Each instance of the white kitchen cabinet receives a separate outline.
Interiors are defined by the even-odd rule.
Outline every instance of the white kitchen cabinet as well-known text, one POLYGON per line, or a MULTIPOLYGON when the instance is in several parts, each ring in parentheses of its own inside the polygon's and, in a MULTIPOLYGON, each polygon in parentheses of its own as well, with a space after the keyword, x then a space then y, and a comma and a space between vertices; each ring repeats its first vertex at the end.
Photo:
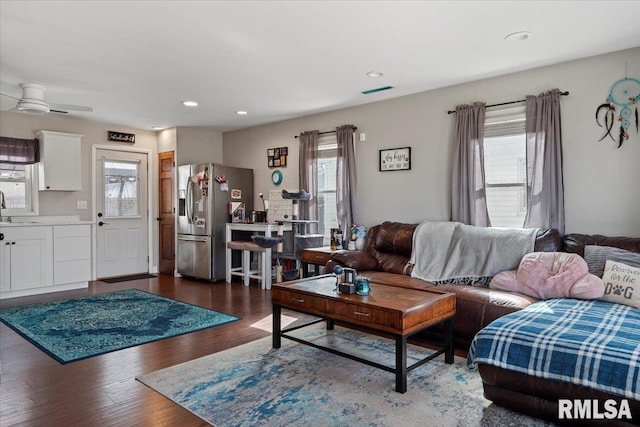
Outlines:
POLYGON ((53 284, 58 285, 76 282, 85 282, 91 280, 91 270, 92 266, 91 249, 91 225, 62 225, 60 226, 53 226, 53 254, 54 258, 53 271, 53 284))
POLYGON ((39 191, 78 191, 82 189, 81 168, 81 142, 83 135, 65 133, 41 130, 34 135, 39 139, 40 159, 38 170, 39 191))
POLYGON ((53 285, 53 243, 51 227, 3 227, 0 231, 2 239, 0 243, 0 292, 20 291, 29 289, 47 287, 53 285))

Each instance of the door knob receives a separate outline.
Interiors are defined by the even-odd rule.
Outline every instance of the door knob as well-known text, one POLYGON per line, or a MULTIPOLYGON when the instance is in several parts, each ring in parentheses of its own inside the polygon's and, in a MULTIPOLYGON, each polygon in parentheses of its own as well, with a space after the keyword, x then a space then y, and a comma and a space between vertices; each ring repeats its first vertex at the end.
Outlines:
POLYGON ((109 224, 101 221, 99 223, 98 221, 98 226, 101 226, 109 224))

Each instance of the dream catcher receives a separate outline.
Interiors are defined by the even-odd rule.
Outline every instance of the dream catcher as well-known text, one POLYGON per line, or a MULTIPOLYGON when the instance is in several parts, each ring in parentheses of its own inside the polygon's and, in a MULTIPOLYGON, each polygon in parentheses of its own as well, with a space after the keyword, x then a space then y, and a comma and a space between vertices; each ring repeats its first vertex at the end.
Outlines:
POLYGON ((639 126, 639 116, 637 104, 640 102, 640 81, 636 79, 626 77, 619 80, 612 85, 606 102, 598 107, 595 114, 597 124, 601 127, 605 127, 605 132, 599 140, 600 142, 608 136, 614 141, 618 143, 618 148, 620 148, 624 141, 629 139, 629 131, 634 121, 637 135, 639 126), (620 125, 619 130, 614 128, 617 121, 620 125), (619 107, 618 119, 615 117, 619 107))

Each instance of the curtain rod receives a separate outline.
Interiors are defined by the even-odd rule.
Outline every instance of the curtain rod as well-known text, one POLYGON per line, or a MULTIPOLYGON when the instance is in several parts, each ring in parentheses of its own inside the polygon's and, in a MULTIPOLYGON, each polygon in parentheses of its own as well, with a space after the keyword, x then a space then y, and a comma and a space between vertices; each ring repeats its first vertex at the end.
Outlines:
MULTIPOLYGON (((524 102, 527 100, 525 99, 521 99, 523 100, 519 100, 501 103, 493 104, 485 106, 485 108, 495 107, 500 106, 518 103, 524 102)), ((564 91, 566 92, 561 92, 560 95, 565 96, 569 95, 569 91, 564 91)), ((450 110, 446 113, 451 114, 457 113, 456 112, 455 110, 450 110)))
MULTIPOLYGON (((327 134, 336 133, 336 131, 334 130, 332 131, 319 132, 318 135, 323 135, 327 134)), ((296 139, 298 139, 300 135, 297 135, 293 137, 296 139)), ((357 130, 357 127, 354 127, 354 131, 357 130)))

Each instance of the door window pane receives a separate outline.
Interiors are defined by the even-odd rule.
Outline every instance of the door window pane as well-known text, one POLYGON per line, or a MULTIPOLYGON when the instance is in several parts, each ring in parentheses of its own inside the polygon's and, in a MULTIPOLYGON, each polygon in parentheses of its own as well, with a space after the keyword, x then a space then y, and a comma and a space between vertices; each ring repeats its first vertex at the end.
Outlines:
POLYGON ((140 215, 139 208, 139 184, 138 180, 139 172, 139 162, 130 162, 110 160, 105 160, 104 173, 104 209, 106 217, 132 217, 140 215))

